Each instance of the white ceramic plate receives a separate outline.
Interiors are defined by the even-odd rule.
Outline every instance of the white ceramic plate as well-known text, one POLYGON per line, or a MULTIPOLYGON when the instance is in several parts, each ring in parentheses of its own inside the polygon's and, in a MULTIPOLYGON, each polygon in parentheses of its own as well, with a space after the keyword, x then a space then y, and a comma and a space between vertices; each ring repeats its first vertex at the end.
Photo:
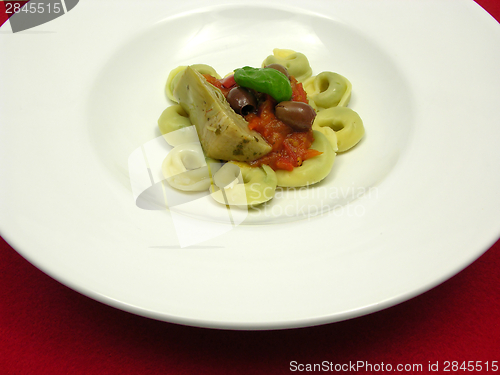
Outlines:
POLYGON ((251 3, 219 0, 213 3, 161 1, 84 1, 60 18, 32 29, 13 34, 6 23, 0 30, 0 124, 0 230, 5 239, 32 263, 56 279, 82 293, 117 308, 161 320, 197 326, 239 329, 266 329, 307 326, 353 318, 397 304, 423 292, 454 275, 480 256, 499 237, 500 129, 499 94, 500 26, 473 1, 310 1, 305 9, 304 2, 255 1, 251 3), (145 210, 135 205, 128 166, 133 151, 157 138, 156 120, 168 103, 163 90, 169 71, 179 65, 205 62, 223 74, 243 65, 257 66, 277 47, 305 52, 315 73, 328 69, 344 75, 354 84, 351 105, 365 121, 366 137, 353 151, 339 156, 330 177, 318 187, 283 193, 266 210, 244 216, 240 225, 209 222, 210 218, 161 210, 145 210))

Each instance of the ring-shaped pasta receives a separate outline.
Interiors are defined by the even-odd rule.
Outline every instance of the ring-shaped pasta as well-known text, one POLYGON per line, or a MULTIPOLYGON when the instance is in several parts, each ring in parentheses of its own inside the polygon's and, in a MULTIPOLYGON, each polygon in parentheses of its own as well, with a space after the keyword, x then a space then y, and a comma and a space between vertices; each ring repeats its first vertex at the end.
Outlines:
POLYGON ((173 187, 179 190, 186 191, 206 191, 210 186, 210 175, 207 163, 216 163, 216 160, 204 157, 200 142, 192 142, 183 144, 175 147, 168 153, 162 164, 162 172, 168 183, 173 187))
POLYGON ((173 105, 165 109, 158 120, 158 127, 167 142, 174 147, 180 144, 194 142, 198 140, 198 136, 195 128, 192 124, 187 114, 180 105, 173 105))
POLYGON ((313 130, 315 140, 311 146, 311 148, 323 153, 310 159, 305 160, 301 166, 295 168, 291 171, 279 170, 276 171, 277 182, 278 186, 285 187, 300 187, 314 184, 324 179, 330 172, 334 163, 335 157, 335 153, 329 141, 321 132, 313 130))
POLYGON ((246 163, 230 161, 218 170, 214 176, 214 180, 225 181, 232 181, 222 188, 214 185, 211 186, 211 196, 219 203, 237 207, 254 206, 267 202, 274 197, 277 184, 277 180, 276 175, 272 168, 266 165, 259 167, 252 167, 246 163), (222 173, 228 174, 225 176, 215 176, 222 173), (233 165, 238 168, 232 168, 233 165))
MULTIPOLYGON (((175 88, 183 73, 187 66, 180 66, 170 71, 165 88, 165 91, 168 98, 177 104, 177 99, 174 97, 173 92, 175 88)), ((215 71, 215 69, 208 65, 204 64, 195 64, 190 67, 202 74, 208 74, 218 79, 221 79, 220 75, 215 71)))
POLYGON ((311 105, 318 111, 337 106, 347 106, 351 97, 352 85, 349 80, 339 74, 331 72, 322 72, 316 76, 308 78, 303 84, 304 89, 306 92, 311 105))
POLYGON ((296 78, 298 82, 302 82, 308 78, 312 75, 312 70, 310 66, 309 62, 307 58, 304 54, 287 49, 282 49, 275 48, 273 51, 273 55, 268 56, 263 62, 262 67, 272 64, 276 63, 281 65, 287 68, 289 74, 296 78))
POLYGON ((314 127, 313 125, 313 130, 317 131, 323 134, 327 139, 335 152, 338 152, 338 143, 336 134, 334 130, 327 126, 323 126, 323 127, 318 126, 314 127))
POLYGON ((196 129, 196 128, 193 124, 192 126, 181 128, 175 131, 163 135, 164 139, 173 147, 175 147, 186 143, 199 142, 199 138, 196 129))
POLYGON ((358 114, 350 108, 344 107, 334 107, 318 112, 312 127, 316 131, 324 127, 328 127, 335 132, 337 140, 338 152, 343 152, 348 150, 357 144, 365 134, 365 130, 362 120, 358 114))
POLYGON ((233 163, 226 163, 221 166, 215 170, 215 168, 211 169, 212 174, 213 184, 220 189, 228 188, 232 188, 237 183, 243 184, 243 179, 240 167, 233 163))

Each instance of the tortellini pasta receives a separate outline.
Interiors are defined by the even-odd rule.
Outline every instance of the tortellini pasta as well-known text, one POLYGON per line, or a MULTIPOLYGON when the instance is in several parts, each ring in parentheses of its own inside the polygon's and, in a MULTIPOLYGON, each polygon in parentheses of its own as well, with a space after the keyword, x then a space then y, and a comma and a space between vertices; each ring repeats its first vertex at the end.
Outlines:
POLYGON ((335 132, 337 140, 338 152, 343 152, 348 150, 357 144, 364 135, 365 131, 363 123, 359 115, 351 109, 346 107, 333 107, 319 112, 316 117, 313 124, 313 130, 317 131, 321 131, 322 128, 327 127, 331 129, 335 132))
POLYGON ((181 144, 173 148, 167 155, 162 164, 162 172, 168 183, 173 187, 179 190, 188 191, 205 191, 209 189, 211 182, 208 163, 217 163, 217 161, 204 156, 201 146, 199 142, 181 144))
POLYGON ((158 120, 158 126, 165 139, 172 147, 184 143, 194 142, 198 140, 198 136, 195 129, 186 113, 180 105, 174 105, 165 109, 158 120))
POLYGON ((277 184, 277 179, 275 171, 267 165, 263 165, 260 167, 252 167, 246 163, 242 162, 231 162, 224 164, 213 176, 214 183, 211 188, 211 195, 218 203, 234 206, 255 206, 268 201, 274 197, 277 184))
POLYGON ((321 133, 326 137, 335 153, 339 152, 338 151, 338 145, 337 136, 334 130, 331 128, 327 126, 317 126, 315 127, 313 122, 313 130, 314 130, 321 133))
POLYGON ((298 82, 302 82, 308 78, 312 75, 312 70, 310 66, 309 62, 307 58, 304 54, 287 49, 279 49, 277 48, 273 50, 273 55, 268 56, 264 61, 262 65, 263 67, 267 65, 274 64, 278 64, 282 65, 286 67, 290 75, 294 76, 298 82))
POLYGON ((188 127, 182 128, 164 135, 164 139, 172 146, 175 147, 184 143, 199 142, 199 138, 196 129, 194 125, 188 127))
POLYGON ((347 106, 351 97, 352 86, 349 80, 339 74, 325 71, 317 75, 306 80, 303 85, 311 105, 318 111, 337 106, 347 106))
POLYGON ((328 139, 323 134, 318 131, 313 131, 315 140, 312 145, 311 148, 323 153, 310 159, 305 160, 301 166, 293 169, 292 171, 278 170, 276 172, 277 182, 278 186, 285 187, 298 187, 307 186, 318 182, 324 179, 331 171, 336 155, 328 139))
MULTIPOLYGON (((316 115, 312 127, 314 141, 310 147, 321 154, 306 159, 297 167, 290 171, 281 169, 273 170, 269 165, 258 163, 259 167, 253 166, 237 158, 239 147, 254 141, 260 145, 269 147, 270 141, 257 131, 252 139, 243 137, 241 132, 231 131, 220 147, 228 147, 231 141, 237 140, 241 146, 230 148, 229 156, 214 156, 226 161, 215 160, 205 155, 211 155, 207 149, 215 144, 211 141, 202 145, 203 133, 199 133, 202 126, 194 126, 187 112, 192 114, 190 101, 194 91, 192 82, 186 80, 193 71, 185 66, 180 66, 170 72, 165 88, 167 97, 177 103, 177 99, 173 96, 174 89, 181 104, 172 105, 163 112, 158 120, 158 127, 164 138, 173 148, 167 155, 162 164, 162 171, 169 184, 176 189, 187 191, 207 191, 214 200, 220 204, 241 207, 253 207, 269 201, 274 197, 277 187, 290 188, 308 186, 319 182, 326 178, 332 169, 337 154, 348 150, 356 145, 364 135, 365 131, 362 120, 356 112, 347 107, 350 101, 352 88, 351 82, 340 74, 325 70, 314 77, 308 59, 304 54, 288 49, 274 49, 272 54, 263 61, 262 67, 272 64, 280 64, 301 84, 316 115), (184 97, 179 93, 185 93, 184 97)), ((218 117, 222 113, 221 106, 211 106, 206 108, 200 105, 198 109, 204 126, 207 127, 208 118, 219 125, 218 117)), ((204 64, 196 64, 189 67, 202 74, 209 74, 218 79, 222 79, 213 68, 204 64)), ((299 86, 291 79, 291 83, 298 91, 300 96, 291 99, 300 101, 305 97, 299 86)), ((222 102, 226 102, 224 94, 214 86, 208 85, 219 95, 222 102)), ((248 130, 248 122, 240 115, 244 130, 248 130)), ((279 114, 276 108, 277 102, 272 113, 279 119, 279 114)), ((214 135, 220 138, 221 130, 214 130, 214 135)), ((311 131, 309 126, 307 129, 293 129, 293 131, 311 131)), ((225 84, 232 79, 227 79, 222 82, 223 87, 228 88, 225 84)), ((234 109, 228 110, 233 115, 238 116, 234 109)), ((201 81, 205 81, 198 73, 194 72, 201 81)), ((259 153, 252 161, 259 160, 259 153)), ((234 73, 230 73, 225 77, 229 77, 234 73)))
MULTIPOLYGON (((173 92, 175 87, 187 66, 179 66, 171 71, 168 76, 166 85, 165 90, 167 97, 172 101, 177 103, 177 99, 174 97, 173 92)), ((205 64, 193 64, 195 65, 190 65, 190 67, 202 74, 207 74, 211 75, 219 80, 221 78, 219 74, 210 66, 205 64)))

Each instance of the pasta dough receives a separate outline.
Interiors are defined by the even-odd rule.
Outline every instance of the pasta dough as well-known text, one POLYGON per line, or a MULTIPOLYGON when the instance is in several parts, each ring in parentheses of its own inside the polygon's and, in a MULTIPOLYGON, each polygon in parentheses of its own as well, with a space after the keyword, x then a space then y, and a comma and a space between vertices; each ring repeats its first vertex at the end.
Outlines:
POLYGON ((217 161, 209 158, 205 158, 199 142, 192 142, 179 145, 173 148, 167 155, 162 164, 162 172, 168 183, 173 187, 179 190, 188 191, 205 191, 209 189, 210 185, 210 175, 207 163, 216 163, 217 161))
POLYGON ((261 204, 270 200, 275 194, 277 183, 277 178, 273 169, 266 165, 259 167, 252 167, 246 163, 242 162, 228 162, 214 174, 214 181, 224 181, 223 186, 212 185, 211 190, 211 195, 218 203, 234 206, 253 206, 261 204))
POLYGON ((187 114, 180 105, 174 105, 165 109, 158 120, 158 126, 166 141, 172 146, 176 146, 183 143, 197 142, 198 138, 195 127, 191 123, 187 114))
POLYGON ((307 58, 304 54, 287 49, 277 49, 277 48, 273 50, 273 55, 268 56, 263 62, 262 67, 267 65, 276 63, 282 65, 286 67, 290 75, 294 76, 298 82, 302 82, 308 78, 312 75, 312 70, 310 66, 309 62, 307 58))
POLYGON ((347 106, 350 100, 352 88, 352 86, 349 80, 339 74, 331 72, 323 72, 315 76, 308 79, 302 84, 306 92, 311 105, 318 111, 337 106, 347 106))
POLYGON ((328 127, 335 132, 337 140, 338 152, 343 152, 348 150, 357 144, 364 135, 365 131, 363 123, 359 115, 351 109, 346 107, 335 107, 326 109, 318 113, 313 124, 313 130, 317 131, 324 127, 328 127))
POLYGON ((184 143, 199 142, 198 134, 194 125, 182 128, 164 135, 164 139, 173 147, 184 144, 184 143))
POLYGON ((334 130, 331 128, 327 126, 317 126, 315 127, 313 122, 313 130, 317 131, 321 133, 326 137, 335 153, 336 152, 338 152, 338 145, 337 136, 334 130))

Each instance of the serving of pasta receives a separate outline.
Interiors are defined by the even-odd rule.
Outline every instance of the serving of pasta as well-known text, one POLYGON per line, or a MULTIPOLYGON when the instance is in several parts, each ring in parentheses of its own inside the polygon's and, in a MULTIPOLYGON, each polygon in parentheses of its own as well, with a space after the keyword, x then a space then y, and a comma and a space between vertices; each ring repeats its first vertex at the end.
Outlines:
POLYGON ((336 155, 347 151, 359 143, 365 132, 362 120, 356 112, 347 107, 351 97, 352 86, 348 79, 337 73, 325 71, 314 76, 307 57, 302 53, 287 49, 274 49, 273 54, 267 57, 259 68, 244 66, 222 77, 210 66, 203 64, 177 67, 170 72, 166 85, 166 95, 174 104, 165 109, 158 120, 159 129, 167 143, 173 147, 162 163, 162 172, 170 186, 183 192, 208 191, 214 200, 224 205, 254 207, 269 201, 273 198, 277 187, 288 188, 305 187, 322 181, 332 170, 336 155))

